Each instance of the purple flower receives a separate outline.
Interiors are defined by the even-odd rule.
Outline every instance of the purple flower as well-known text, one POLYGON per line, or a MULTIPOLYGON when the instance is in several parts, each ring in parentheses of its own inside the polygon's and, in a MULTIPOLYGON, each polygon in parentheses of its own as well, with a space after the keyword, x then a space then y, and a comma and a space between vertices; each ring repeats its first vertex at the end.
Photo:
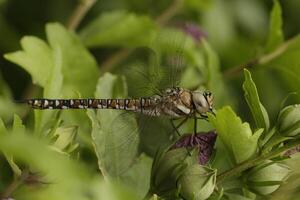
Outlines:
POLYGON ((217 136, 215 129, 214 131, 206 132, 200 132, 195 135, 193 134, 187 134, 180 138, 171 148, 172 149, 192 147, 197 147, 199 148, 198 157, 199 164, 204 165, 208 162, 213 152, 213 149, 217 136))
POLYGON ((183 23, 179 23, 179 25, 178 25, 183 31, 194 39, 194 40, 199 41, 204 37, 205 39, 207 36, 207 34, 202 30, 201 29, 199 26, 194 23, 190 22, 185 22, 183 23))

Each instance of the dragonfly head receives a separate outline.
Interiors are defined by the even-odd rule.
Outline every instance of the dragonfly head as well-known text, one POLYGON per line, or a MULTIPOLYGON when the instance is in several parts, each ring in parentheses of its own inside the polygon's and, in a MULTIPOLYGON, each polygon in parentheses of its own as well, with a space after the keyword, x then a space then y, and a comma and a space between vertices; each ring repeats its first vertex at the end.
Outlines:
POLYGON ((211 92, 207 91, 203 92, 197 91, 193 91, 192 94, 193 98, 193 102, 198 113, 201 114, 205 114, 207 112, 212 112, 213 114, 213 96, 211 92))

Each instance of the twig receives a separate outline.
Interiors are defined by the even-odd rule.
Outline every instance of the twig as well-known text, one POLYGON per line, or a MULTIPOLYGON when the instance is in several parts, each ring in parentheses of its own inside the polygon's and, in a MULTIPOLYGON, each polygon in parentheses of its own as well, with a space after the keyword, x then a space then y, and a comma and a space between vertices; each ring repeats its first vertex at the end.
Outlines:
POLYGON ((166 24, 171 18, 177 14, 177 13, 181 8, 183 4, 183 0, 174 0, 174 1, 162 14, 157 17, 155 21, 158 25, 162 26, 166 24))
POLYGON ((230 169, 222 173, 217 176, 217 183, 221 183, 224 180, 231 177, 239 175, 241 172, 246 170, 252 167, 257 165, 266 160, 271 159, 280 155, 288 150, 293 148, 299 145, 300 143, 300 139, 298 139, 296 140, 286 144, 283 146, 269 153, 264 154, 252 159, 245 161, 230 169))
POLYGON ((11 184, 9 185, 8 186, 5 190, 0 196, 0 199, 5 199, 11 197, 12 193, 27 179, 29 175, 29 171, 27 170, 23 170, 23 171, 20 177, 15 178, 11 184))
POLYGON ((240 65, 232 68, 230 68, 227 70, 223 72, 223 75, 225 79, 229 79, 234 77, 239 74, 239 73, 243 71, 244 68, 250 69, 254 67, 257 63, 258 65, 258 59, 254 59, 250 61, 245 64, 240 65))
POLYGON ((76 30, 78 26, 86 14, 90 9, 96 2, 98 0, 79 0, 79 2, 77 6, 71 16, 67 24, 67 27, 68 29, 73 31, 76 30))
POLYGON ((298 39, 298 37, 294 37, 290 39, 281 44, 280 46, 270 53, 265 55, 260 58, 258 64, 262 64, 262 65, 267 63, 271 61, 279 56, 284 53, 293 42, 298 39))
POLYGON ((261 57, 257 58, 251 60, 245 64, 240 65, 229 69, 225 71, 224 70, 223 76, 227 79, 233 78, 241 72, 242 72, 244 68, 248 68, 249 69, 253 68, 258 65, 262 65, 266 64, 270 62, 279 56, 283 54, 294 41, 298 39, 298 37, 297 36, 288 40, 283 43, 273 51, 267 54, 262 55, 261 57))
MULTIPOLYGON (((105 72, 110 71, 117 65, 127 58, 133 51, 132 49, 120 49, 109 57, 101 64, 102 72, 105 72)), ((155 19, 155 23, 161 26, 163 26, 179 11, 182 6, 183 0, 174 0, 172 4, 160 15, 155 19)))
POLYGON ((133 50, 131 49, 122 49, 116 52, 103 62, 101 65, 102 72, 106 72, 111 71, 113 67, 120 63, 124 60, 131 54, 133 50))

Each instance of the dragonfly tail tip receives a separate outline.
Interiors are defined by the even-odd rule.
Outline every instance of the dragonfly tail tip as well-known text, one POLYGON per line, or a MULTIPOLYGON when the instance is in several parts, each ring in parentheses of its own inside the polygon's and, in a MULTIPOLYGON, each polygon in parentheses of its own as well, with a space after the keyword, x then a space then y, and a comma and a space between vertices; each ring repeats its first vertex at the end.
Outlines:
POLYGON ((20 100, 15 99, 14 101, 13 99, 13 103, 19 104, 23 104, 28 103, 28 100, 26 99, 18 99, 20 100))

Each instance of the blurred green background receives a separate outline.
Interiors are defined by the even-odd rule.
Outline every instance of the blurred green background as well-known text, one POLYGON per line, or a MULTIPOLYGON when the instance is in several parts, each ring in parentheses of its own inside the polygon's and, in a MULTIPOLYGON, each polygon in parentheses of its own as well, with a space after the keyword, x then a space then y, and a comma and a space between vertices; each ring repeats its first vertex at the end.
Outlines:
MULTIPOLYGON (((216 55, 219 69, 211 73, 220 75, 219 83, 217 77, 210 83, 205 76, 203 82, 192 79, 196 83, 189 86, 199 85, 204 82, 209 89, 219 90, 215 83, 222 84, 222 91, 216 92, 216 108, 230 104, 244 121, 253 122, 249 110, 243 97, 242 83, 244 79, 242 70, 234 70, 246 65, 250 70, 257 86, 261 101, 268 111, 273 125, 281 106, 281 102, 289 93, 299 91, 300 79, 300 41, 294 42, 290 48, 274 58, 265 62, 260 60, 286 44, 292 38, 297 38, 300 31, 300 0, 284 0, 280 1, 282 12, 282 25, 280 20, 275 21, 273 25, 270 25, 270 18, 273 2, 269 0, 176 0, 97 0, 90 8, 74 32, 78 35, 82 42, 89 50, 97 63, 99 77, 105 71, 117 74, 124 74, 124 66, 131 66, 148 53, 141 47, 148 46, 146 41, 148 36, 159 29, 174 28, 187 31, 192 31, 183 25, 187 24, 195 26, 201 37, 205 38, 210 46, 209 48, 203 48, 201 41, 196 41, 201 55, 200 62, 210 63, 202 60, 206 55, 207 49, 212 48, 216 55), (272 34, 272 28, 274 28, 274 41, 269 42, 272 34), (127 19, 129 13, 133 14, 127 19)), ((14 113, 18 113, 26 123, 28 127, 34 127, 33 114, 27 110, 14 105, 12 100, 34 97, 41 97, 41 85, 32 83, 31 75, 22 68, 5 59, 2 55, 22 49, 19 41, 23 36, 30 35, 46 40, 45 27, 48 22, 58 22, 71 29, 70 21, 74 20, 73 15, 80 4, 86 1, 68 0, 0 0, 0 116, 8 126, 13 123, 14 113)), ((80 157, 79 161, 95 174, 97 173, 97 159, 93 152, 89 134, 90 124, 80 125, 78 140, 80 144, 80 157)), ((300 162, 295 159, 290 163, 296 171, 296 175, 292 176, 290 184, 286 185, 268 199, 297 199, 300 193, 299 166, 300 162)), ((12 173, 3 156, 0 160, 0 190, 12 180, 12 173)), ((197 63, 195 54, 187 41, 187 50, 182 54, 193 63, 197 63)), ((154 151, 149 144, 145 144, 143 151, 153 157, 154 151)), ((299 103, 300 96, 294 96, 288 100, 299 103)), ((67 176, 72 177, 72 173, 77 171, 71 163, 73 171, 67 176)), ((86 97, 91 97, 92 92, 86 91, 86 97)), ((50 152, 44 152, 43 156, 52 156, 50 152)), ((20 143, 26 142, 26 138, 20 138, 20 143)), ((58 170, 57 176, 62 175, 63 171, 58 170)), ((129 76, 128 81, 130 95, 130 80, 129 76)), ((119 198, 106 196, 107 199, 119 198)), ((57 162, 54 157, 50 162, 57 162)), ((98 184, 103 184, 98 181, 94 186, 98 184)), ((43 148, 38 146, 36 150, 43 148)), ((41 159, 38 155, 35 159, 41 159)), ((190 75, 186 75, 188 80, 190 75)), ((72 122, 76 122, 75 118, 72 122)))
MULTIPOLYGON (((250 60, 260 55, 268 33, 269 27, 268 23, 269 15, 272 5, 272 1, 263 1, 235 0, 224 1, 218 0, 208 0, 194 1, 190 0, 184 8, 180 8, 168 23, 173 25, 176 21, 183 22, 189 22, 197 24, 206 35, 208 40, 220 58, 221 71, 246 63, 250 60)), ((20 49, 20 45, 19 41, 23 35, 33 35, 41 38, 45 38, 45 24, 48 22, 59 22, 66 25, 78 3, 77 1, 55 0, 36 1, 32 0, 27 1, 7 0, 2 0, 0 3, 1 14, 0 19, 0 50, 2 54, 20 49)), ((173 2, 167 0, 162 2, 154 1, 135 1, 115 0, 113 1, 98 1, 87 14, 78 28, 79 30, 102 13, 118 10, 124 10, 138 14, 147 15, 154 19, 162 14, 173 2)), ((270 112, 274 115, 278 109, 276 109, 281 97, 277 95, 284 96, 292 90, 278 82, 278 76, 270 70, 262 70, 255 77, 259 88, 271 94, 261 96, 270 112), (264 87, 276 87, 274 92, 272 89, 265 90, 264 87), (273 99, 270 95, 274 95, 273 99)), ((23 70, 1 57, 0 63, 2 77, 9 86, 13 95, 17 99, 23 96, 31 83, 29 75, 23 70)), ((298 10, 300 6, 298 1, 294 0, 282 1, 283 25, 283 31, 286 38, 291 38, 299 33, 300 26, 298 22, 299 16, 298 10)), ((106 48, 102 47, 98 48, 93 48, 92 51, 101 69, 101 63, 119 48, 116 44, 112 47, 106 48)), ((234 76, 234 78, 228 78, 228 84, 234 88, 240 86, 239 76, 234 76)), ((239 95, 237 90, 233 91, 239 95)))

